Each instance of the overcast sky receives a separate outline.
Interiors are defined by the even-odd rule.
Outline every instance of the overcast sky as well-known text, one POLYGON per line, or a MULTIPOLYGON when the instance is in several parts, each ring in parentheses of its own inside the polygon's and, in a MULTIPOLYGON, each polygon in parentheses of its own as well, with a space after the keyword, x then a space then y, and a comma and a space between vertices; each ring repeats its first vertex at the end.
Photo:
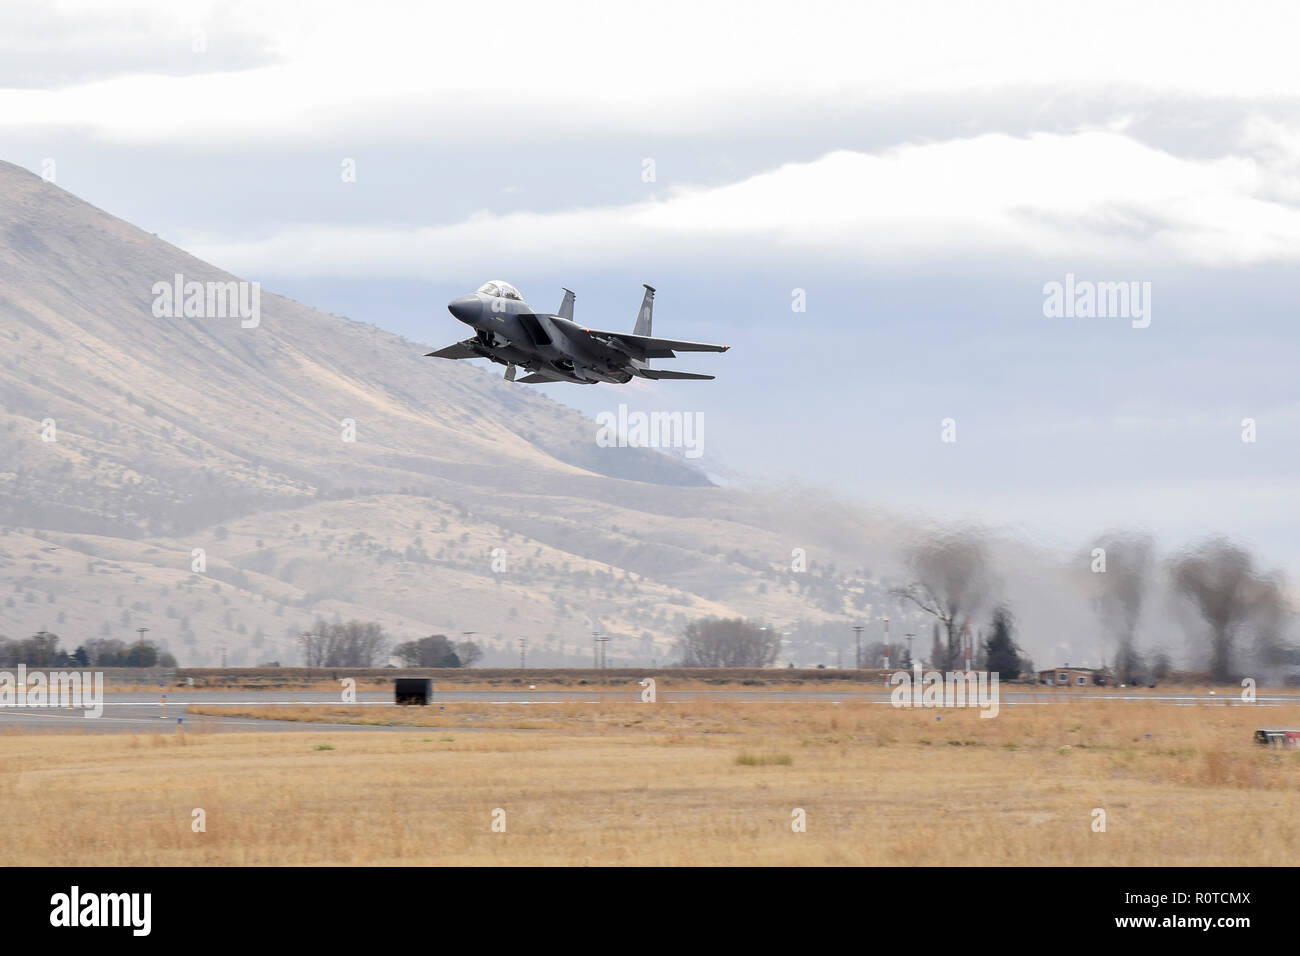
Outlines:
POLYGON ((513 281, 536 308, 555 309, 564 285, 577 291, 577 318, 596 327, 631 328, 644 281, 657 286, 656 333, 731 344, 731 353, 683 359, 677 367, 718 373, 718 381, 586 388, 552 385, 549 393, 592 414, 618 405, 705 413, 705 465, 736 479, 803 481, 911 513, 972 516, 1071 551, 1108 526, 1145 526, 1168 548, 1219 531, 1257 547, 1266 561, 1300 572, 1297 262, 1300 257, 1300 15, 1293 4, 934 4, 282 3, 117 2, 111 15, 95 4, 46 2, 0 6, 0 157, 52 174, 60 186, 269 290, 439 346, 464 336, 444 303, 491 277, 513 281), (1076 281, 1150 283, 1150 320, 1044 316, 1044 285, 1076 281), (956 420, 956 443, 941 442, 942 419, 956 420), (1242 442, 1244 418, 1255 420, 1256 442, 1242 442))

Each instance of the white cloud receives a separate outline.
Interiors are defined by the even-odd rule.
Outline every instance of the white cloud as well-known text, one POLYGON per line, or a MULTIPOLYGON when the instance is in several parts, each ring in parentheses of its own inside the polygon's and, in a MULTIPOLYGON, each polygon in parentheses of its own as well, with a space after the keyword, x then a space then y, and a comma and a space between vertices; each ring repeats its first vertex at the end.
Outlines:
POLYGON ((116 0, 111 6, 92 0, 7 0, 0 8, 0 87, 24 88, 30 92, 2 94, 12 103, 40 111, 45 103, 54 108, 56 116, 17 114, 8 118, 12 124, 60 122, 85 123, 107 131, 130 107, 120 101, 102 115, 84 112, 99 100, 95 92, 110 77, 159 73, 160 86, 166 86, 168 76, 246 69, 268 62, 267 35, 251 28, 225 4, 215 4, 202 0, 168 0, 167 4, 141 0, 116 0), (56 97, 41 95, 42 89, 67 88, 74 90, 56 97))
POLYGON ((819 263, 924 261, 929 256, 993 262, 1011 257, 1069 258, 1083 262, 1221 265, 1294 260, 1300 256, 1299 139, 1272 130, 1261 156, 1241 155, 1212 160, 1182 159, 1109 130, 1013 137, 997 134, 935 144, 902 146, 876 154, 837 151, 810 163, 793 163, 720 188, 676 189, 665 197, 632 204, 543 214, 481 212, 462 222, 421 228, 347 227, 326 224, 297 226, 259 240, 232 240, 198 234, 180 237, 181 246, 231 271, 279 274, 460 279, 517 266, 529 272, 548 271, 579 260, 592 269, 653 257, 658 261, 726 266, 727 261, 815 258, 819 263))
MULTIPOLYGON (((208 56, 215 63, 223 58, 219 28, 229 27, 232 37, 260 37, 276 65, 234 73, 163 77, 155 53, 141 52, 138 73, 60 90, 0 90, 0 127, 87 129, 99 140, 240 149, 252 145, 474 138, 485 143, 517 142, 539 134, 574 136, 616 132, 671 136, 761 130, 779 135, 780 126, 822 115, 830 123, 865 106, 890 107, 925 96, 965 97, 1030 87, 1080 94, 1103 91, 1258 99, 1300 97, 1292 47, 1300 17, 1293 3, 1147 5, 1098 1, 1052 4, 1008 2, 986 4, 774 2, 710 3, 676 0, 629 6, 573 0, 544 4, 500 0, 456 5, 418 2, 318 3, 270 7, 246 2, 189 2, 176 14, 171 0, 133 0, 119 29, 98 21, 96 31, 106 38, 140 35, 155 17, 210 24, 208 56)), ((82 36, 69 36, 68 55, 93 56, 82 36)), ((168 31, 168 42, 188 43, 188 36, 168 31)))

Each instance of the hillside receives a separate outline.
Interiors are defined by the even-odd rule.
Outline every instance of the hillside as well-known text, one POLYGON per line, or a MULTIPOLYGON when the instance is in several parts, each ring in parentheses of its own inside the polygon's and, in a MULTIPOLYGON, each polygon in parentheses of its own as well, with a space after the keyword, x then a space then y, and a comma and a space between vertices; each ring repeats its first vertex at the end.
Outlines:
POLYGON ((593 613, 613 636, 611 663, 663 662, 684 622, 707 613, 761 616, 781 625, 846 622, 881 595, 871 564, 894 551, 901 529, 876 517, 794 495, 758 495, 714 487, 687 463, 648 449, 597 447, 595 423, 535 391, 462 363, 426 360, 427 347, 362 323, 324 313, 263 290, 258 326, 243 328, 239 318, 155 317, 155 283, 237 279, 11 164, 0 163, 0 584, 0 635, 53 630, 70 646, 95 635, 128 639, 142 625, 187 664, 252 664, 267 660, 297 661, 292 638, 317 616, 379 620, 395 639, 473 631, 497 664, 515 660, 520 636, 537 665, 589 662, 593 613), (794 548, 808 552, 808 573, 789 573, 794 548), (203 549, 207 567, 192 573, 194 549, 203 549), (344 441, 345 419, 355 423, 355 441, 344 441))

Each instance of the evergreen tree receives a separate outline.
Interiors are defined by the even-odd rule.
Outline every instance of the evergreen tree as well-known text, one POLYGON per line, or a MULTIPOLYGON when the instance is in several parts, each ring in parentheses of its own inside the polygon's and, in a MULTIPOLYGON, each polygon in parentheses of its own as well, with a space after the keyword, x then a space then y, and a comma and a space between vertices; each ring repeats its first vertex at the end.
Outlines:
POLYGON ((1020 651, 1013 639, 1014 620, 1009 610, 1004 606, 999 606, 993 614, 991 635, 984 643, 984 650, 989 670, 998 673, 1001 680, 1013 680, 1019 677, 1021 666, 1020 651))

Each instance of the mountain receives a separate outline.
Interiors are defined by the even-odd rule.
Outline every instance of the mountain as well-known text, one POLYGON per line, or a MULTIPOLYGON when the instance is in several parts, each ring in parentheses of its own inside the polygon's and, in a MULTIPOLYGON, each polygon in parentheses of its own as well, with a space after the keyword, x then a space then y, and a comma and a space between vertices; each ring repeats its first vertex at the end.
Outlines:
POLYGON ((595 423, 532 389, 468 365, 423 358, 428 346, 262 291, 258 318, 184 316, 182 296, 168 314, 167 292, 177 281, 227 284, 240 280, 10 164, 0 163, 0 587, 0 635, 53 630, 68 648, 92 637, 130 638, 142 626, 186 663, 254 664, 265 660, 298 661, 292 639, 317 617, 380 621, 393 639, 471 632, 488 647, 487 662, 510 663, 523 636, 537 665, 588 662, 593 627, 614 635, 609 660, 624 663, 664 662, 685 621, 704 615, 742 615, 840 632, 883 593, 871 563, 895 549, 906 529, 877 515, 799 493, 755 493, 715 487, 689 463, 651 449, 598 447, 595 423), (795 548, 807 552, 808 572, 790 573, 795 548))

